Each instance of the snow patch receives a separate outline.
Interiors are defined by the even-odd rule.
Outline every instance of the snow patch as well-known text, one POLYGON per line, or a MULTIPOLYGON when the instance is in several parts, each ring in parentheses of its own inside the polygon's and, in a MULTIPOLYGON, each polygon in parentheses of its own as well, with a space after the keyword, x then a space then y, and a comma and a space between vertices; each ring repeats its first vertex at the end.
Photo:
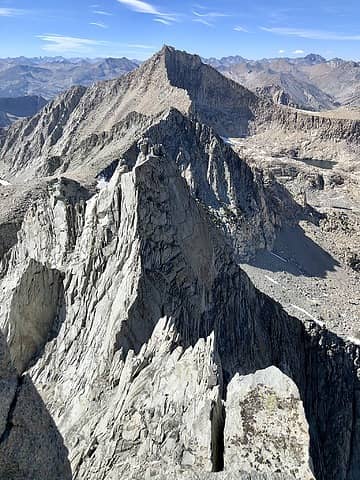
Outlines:
POLYGON ((273 252, 268 252, 272 255, 278 259, 285 263, 288 263, 288 261, 282 257, 273 252))
POLYGON ((220 137, 225 143, 229 145, 233 145, 233 142, 227 137, 220 137))
POLYGON ((278 285, 280 285, 280 283, 270 277, 266 275, 265 274, 265 278, 272 283, 278 285))
POLYGON ((350 336, 351 337, 347 337, 347 340, 357 346, 360 346, 360 338, 358 338, 350 336))
POLYGON ((102 190, 108 186, 108 183, 104 177, 101 177, 98 181, 96 188, 98 190, 102 190))

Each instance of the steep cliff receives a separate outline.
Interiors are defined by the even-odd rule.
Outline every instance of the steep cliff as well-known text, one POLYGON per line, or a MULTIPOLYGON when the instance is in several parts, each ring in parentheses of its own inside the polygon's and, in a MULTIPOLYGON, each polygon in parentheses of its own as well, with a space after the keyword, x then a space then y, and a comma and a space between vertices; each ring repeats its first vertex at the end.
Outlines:
MULTIPOLYGON (((350 143, 359 144, 360 125, 360 119, 356 115, 352 118, 340 110, 339 112, 335 111, 324 113, 313 113, 286 107, 277 106, 272 115, 271 122, 276 126, 278 125, 291 132, 297 131, 303 133, 307 133, 310 137, 315 135, 320 139, 341 140, 345 140, 350 143)), ((270 128, 268 124, 266 128, 270 128)))
POLYGON ((16 246, 7 254, 2 266, 1 304, 7 306, 1 318, 9 339, 12 357, 19 363, 19 351, 27 354, 20 357, 23 369, 31 367, 31 376, 63 435, 70 454, 74 478, 160 478, 164 475, 206 477, 205 472, 225 470, 229 478, 244 470, 256 470, 270 476, 279 471, 293 478, 354 479, 359 475, 358 379, 357 374, 359 348, 343 342, 313 323, 304 324, 284 312, 279 305, 257 291, 233 260, 221 234, 213 226, 203 208, 193 198, 176 165, 160 146, 142 148, 133 168, 119 165, 107 186, 85 204, 83 200, 68 201, 66 185, 62 185, 28 212, 16 246), (18 312, 26 308, 41 312, 50 287, 54 289, 54 303, 48 301, 46 314, 33 317, 31 331, 41 332, 38 337, 29 337, 18 312), (31 289, 20 289, 27 282, 29 268, 36 269, 38 278, 31 289), (255 372, 271 366, 278 368, 265 373, 266 382, 255 372), (273 421, 281 412, 284 429, 278 430, 273 421), (255 412, 264 410, 264 406, 272 413, 261 417, 255 412), (234 437, 235 422, 241 422, 242 428, 234 437), (63 276, 63 290, 56 287, 58 279, 63 276), (266 454, 261 454, 261 442, 267 443, 266 454), (288 431, 296 432, 296 441, 289 436, 288 431), (273 445, 282 445, 280 453, 273 445))
MULTIPOLYGON (((34 383, 66 443, 74 480, 166 478, 235 479, 357 480, 360 474, 359 371, 360 347, 337 337, 315 322, 303 322, 286 314, 280 305, 258 291, 238 265, 239 257, 249 255, 255 248, 271 246, 277 226, 307 214, 278 183, 246 165, 221 136, 233 124, 233 134, 242 135, 269 120, 282 126, 280 112, 292 112, 262 100, 201 63, 199 58, 166 47, 138 70, 121 79, 85 88, 75 88, 58 98, 29 121, 19 123, 1 134, 1 168, 6 178, 15 184, 5 186, 9 213, 15 211, 16 195, 25 179, 42 178, 40 191, 12 222, 13 229, 3 247, 0 265, 0 326, 7 339, 12 365, 34 383)), ((56 458, 48 468, 61 470, 63 464, 56 458)), ((297 129, 284 114, 283 127, 297 129)), ((50 422, 46 411, 39 412, 40 421, 50 422)), ((52 474, 45 470, 35 474, 41 480, 52 474)), ((12 451, 7 445, 4 455, 12 451)))

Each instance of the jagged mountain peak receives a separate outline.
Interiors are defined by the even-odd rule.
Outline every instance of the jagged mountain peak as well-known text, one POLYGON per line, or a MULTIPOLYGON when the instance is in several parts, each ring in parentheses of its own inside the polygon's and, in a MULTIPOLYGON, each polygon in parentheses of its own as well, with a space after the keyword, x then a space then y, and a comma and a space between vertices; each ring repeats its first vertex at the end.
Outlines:
MULTIPOLYGON (((137 126, 132 122, 133 130, 124 129, 124 135, 129 137, 129 141, 133 140, 134 130, 142 128, 143 124, 148 127, 149 119, 158 117, 171 108, 175 108, 182 113, 214 128, 219 135, 237 137, 247 135, 252 121, 255 117, 259 99, 255 94, 222 75, 210 66, 203 64, 199 56, 180 51, 165 45, 162 49, 136 70, 118 79, 97 83, 90 87, 74 87, 57 98, 35 117, 12 127, 0 142, 0 171, 4 178, 25 173, 31 177, 68 170, 78 157, 80 165, 89 160, 78 154, 84 151, 84 144, 94 142, 94 136, 109 135, 128 119, 134 112, 142 116, 137 126), (50 169, 45 166, 50 158, 52 166, 50 169)), ((118 150, 123 139, 117 138, 118 150)))
POLYGON ((317 63, 325 63, 326 61, 326 59, 322 56, 318 54, 310 53, 303 58, 306 60, 314 64, 317 63))

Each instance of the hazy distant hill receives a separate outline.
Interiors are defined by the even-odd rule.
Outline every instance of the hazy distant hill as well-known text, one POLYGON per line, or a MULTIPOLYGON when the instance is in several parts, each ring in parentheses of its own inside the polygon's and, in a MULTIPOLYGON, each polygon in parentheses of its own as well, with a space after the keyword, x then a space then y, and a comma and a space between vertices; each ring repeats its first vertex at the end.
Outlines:
POLYGON ((204 60, 222 73, 248 88, 270 96, 277 102, 288 104, 311 110, 321 110, 335 108, 341 105, 360 106, 360 63, 338 59, 327 60, 319 55, 310 54, 303 58, 279 58, 256 60, 248 60, 241 57, 226 57, 219 59, 210 59, 204 60))
POLYGON ((123 58, 89 59, 65 59, 61 57, 27 58, 23 57, 15 58, 0 59, 0 97, 18 97, 30 95, 37 95, 49 99, 64 91, 74 85, 82 85, 86 86, 97 81, 116 78, 135 69, 140 62, 123 58))
POLYGON ((24 96, 22 97, 10 97, 0 98, 0 127, 5 127, 9 125, 14 121, 20 118, 34 116, 47 102, 43 97, 37 96, 24 96))

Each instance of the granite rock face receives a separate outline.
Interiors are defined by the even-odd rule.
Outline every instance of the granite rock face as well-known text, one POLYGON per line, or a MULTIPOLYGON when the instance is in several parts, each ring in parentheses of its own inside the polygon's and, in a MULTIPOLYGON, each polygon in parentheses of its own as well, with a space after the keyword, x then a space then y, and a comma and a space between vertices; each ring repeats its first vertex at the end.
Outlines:
POLYGON ((7 316, 2 316, 4 332, 8 332, 12 357, 19 362, 19 351, 30 353, 21 357, 22 369, 30 368, 30 375, 58 426, 68 448, 74 478, 160 478, 171 475, 175 478, 209 478, 220 470, 219 478, 238 478, 241 472, 248 471, 251 478, 275 478, 280 469, 280 478, 355 479, 359 473, 357 371, 358 347, 348 345, 311 322, 306 325, 285 313, 280 306, 256 290, 235 262, 221 232, 213 226, 206 211, 193 197, 176 164, 159 145, 142 145, 134 166, 119 165, 107 184, 85 204, 83 199, 73 200, 66 182, 56 187, 27 214, 16 246, 7 254, 2 266, 2 304, 7 302, 7 316), (41 332, 38 338, 28 337, 15 321, 18 335, 11 335, 15 318, 19 320, 19 291, 26 282, 29 268, 36 268, 41 275, 32 288, 38 293, 29 308, 41 312, 41 300, 55 279, 63 278, 63 292, 59 295, 56 312, 52 302, 31 330, 41 332), (258 412, 268 408, 273 413, 264 418, 259 413, 251 423, 247 448, 235 442, 233 426, 252 418, 258 405, 258 412), (277 410, 281 414, 283 430, 273 423, 277 410), (261 392, 258 404, 246 400, 256 391, 261 392), (267 441, 266 455, 257 455, 262 441, 267 441), (272 366, 279 368, 268 373, 252 373, 272 366), (296 442, 285 434, 290 430, 296 433, 296 442), (282 445, 281 452, 275 448, 276 441, 282 445), (11 305, 18 305, 14 315, 11 305))
POLYGON ((228 386, 226 404, 226 420, 224 434, 224 441, 225 447, 224 458, 225 468, 231 470, 235 464, 238 469, 240 462, 244 461, 244 467, 254 467, 266 472, 282 471, 299 478, 308 479, 314 479, 310 456, 306 462, 309 451, 310 438, 308 432, 308 426, 302 402, 297 388, 290 378, 274 367, 270 367, 245 376, 235 375, 228 386), (239 446, 242 451, 240 461, 239 456, 239 446))
MULTIPOLYGON (((4 250, 0 263, 0 326, 11 350, 6 365, 12 364, 34 384, 65 441, 74 480, 167 478, 236 479, 357 480, 360 474, 359 370, 360 346, 345 342, 315 322, 303 322, 287 314, 279 304, 257 290, 238 264, 239 258, 258 246, 270 246, 277 226, 287 219, 287 211, 301 209, 277 183, 250 169, 228 145, 228 139, 219 137, 220 114, 226 126, 235 121, 239 129, 250 129, 254 112, 263 123, 274 111, 265 112, 264 102, 201 63, 200 59, 165 48, 138 70, 119 80, 69 91, 28 122, 19 123, 2 136, 2 167, 11 181, 47 175, 40 195, 23 214, 14 237, 4 250), (210 102, 206 101, 224 86, 232 93, 228 99, 223 91, 210 102)), ((54 477, 65 468, 61 455, 51 461, 54 477)), ((41 409, 39 422, 50 422, 47 412, 41 409)), ((50 477, 48 472, 30 473, 40 480, 50 477)), ((29 400, 29 409, 37 403, 29 400)))
POLYGON ((213 129, 197 121, 190 120, 176 110, 172 110, 144 133, 142 140, 133 144, 128 151, 124 153, 123 163, 132 168, 141 149, 147 154, 150 143, 162 145, 167 155, 177 166, 182 176, 186 180, 191 194, 209 213, 213 221, 224 233, 229 243, 234 246, 239 257, 248 259, 257 248, 270 248, 275 237, 276 231, 283 223, 292 223, 301 213, 301 209, 285 192, 275 188, 272 181, 264 178, 260 171, 253 171, 213 129))

